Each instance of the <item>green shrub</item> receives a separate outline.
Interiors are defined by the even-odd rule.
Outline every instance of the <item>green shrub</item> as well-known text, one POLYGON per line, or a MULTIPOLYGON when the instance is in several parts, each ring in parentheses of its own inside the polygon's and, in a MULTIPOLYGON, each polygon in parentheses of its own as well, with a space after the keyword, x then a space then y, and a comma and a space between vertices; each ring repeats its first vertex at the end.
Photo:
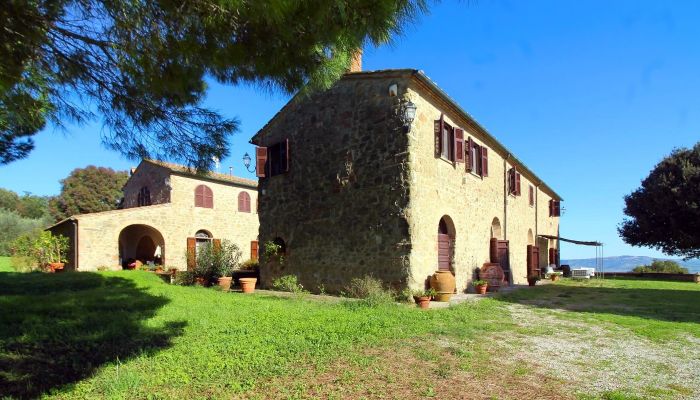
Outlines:
POLYGON ((258 260, 250 259, 249 259, 240 264, 240 269, 243 270, 251 271, 255 271, 259 270, 259 264, 258 260))
POLYGON ((22 255, 13 255, 11 258, 11 265, 14 270, 18 272, 29 272, 41 270, 34 258, 22 255))
POLYGON ((0 231, 3 235, 0 235, 0 256, 9 256, 13 254, 12 250, 15 240, 20 236, 27 234, 32 234, 29 236, 37 236, 42 228, 50 224, 50 220, 45 218, 33 219, 23 217, 16 212, 0 208, 0 231))
POLYGON ((344 294, 349 297, 361 299, 363 304, 373 307, 394 302, 394 294, 385 288, 380 280, 370 275, 368 275, 361 278, 353 278, 348 286, 345 287, 344 294))
POLYGON ((216 244, 210 243, 200 246, 197 250, 195 261, 194 276, 203 278, 209 282, 213 281, 217 278, 222 277, 230 277, 235 269, 240 268, 240 261, 242 254, 237 245, 225 239, 216 244))
POLYGON ((297 276, 293 275, 286 275, 281 277, 274 280, 272 284, 273 288, 280 291, 295 293, 299 294, 305 292, 302 285, 298 281, 297 276))
POLYGON ((666 261, 658 260, 654 260, 651 265, 647 266, 639 266, 634 268, 632 272, 639 273, 670 273, 687 274, 689 270, 680 266, 677 262, 668 260, 666 261))
POLYGON ((184 286, 190 286, 194 284, 195 274, 191 271, 178 271, 175 276, 173 283, 177 285, 184 286))

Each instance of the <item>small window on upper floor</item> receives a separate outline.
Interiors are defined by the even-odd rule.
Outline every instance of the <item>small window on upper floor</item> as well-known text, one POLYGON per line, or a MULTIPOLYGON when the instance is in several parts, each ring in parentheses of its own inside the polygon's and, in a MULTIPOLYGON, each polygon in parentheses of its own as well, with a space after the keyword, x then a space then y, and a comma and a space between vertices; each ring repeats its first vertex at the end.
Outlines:
POLYGON ((240 192, 238 196, 238 211, 241 212, 245 212, 250 213, 251 211, 251 202, 250 195, 246 192, 240 192))
POLYGON ((535 202, 535 198, 534 187, 531 185, 529 185, 529 197, 528 195, 529 200, 529 204, 530 206, 534 206, 535 202))
POLYGON ((137 196, 137 204, 139 207, 142 206, 148 206, 152 204, 151 202, 150 191, 148 187, 144 186, 140 190, 137 196))
POLYGON ((256 147, 256 175, 259 177, 268 177, 283 174, 290 171, 289 139, 285 139, 285 140, 267 147, 256 147))
POLYGON ((195 188, 195 207, 209 208, 213 208, 213 193, 211 189, 205 185, 200 185, 195 188))
POLYGON ((512 167, 508 172, 508 194, 515 196, 521 196, 521 174, 517 171, 516 167, 512 167))
POLYGON ((478 144, 470 137, 466 140, 465 151, 467 156, 466 159, 466 170, 482 177, 488 176, 488 151, 487 147, 478 144))

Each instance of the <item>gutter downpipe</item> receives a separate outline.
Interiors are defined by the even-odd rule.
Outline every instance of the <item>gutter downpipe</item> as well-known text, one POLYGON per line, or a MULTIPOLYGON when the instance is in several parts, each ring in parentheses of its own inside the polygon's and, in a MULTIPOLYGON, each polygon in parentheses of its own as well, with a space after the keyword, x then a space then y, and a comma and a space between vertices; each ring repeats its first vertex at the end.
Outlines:
POLYGON ((78 260, 79 244, 78 239, 79 241, 78 230, 78 221, 77 219, 72 221, 73 231, 74 252, 73 257, 74 265, 74 271, 78 271, 78 260))
POLYGON ((508 198, 507 177, 508 172, 507 167, 507 161, 510 159, 511 155, 509 152, 506 156, 503 161, 504 169, 503 177, 504 199, 504 213, 503 234, 504 240, 508 240, 507 229, 508 222, 507 202, 508 198))

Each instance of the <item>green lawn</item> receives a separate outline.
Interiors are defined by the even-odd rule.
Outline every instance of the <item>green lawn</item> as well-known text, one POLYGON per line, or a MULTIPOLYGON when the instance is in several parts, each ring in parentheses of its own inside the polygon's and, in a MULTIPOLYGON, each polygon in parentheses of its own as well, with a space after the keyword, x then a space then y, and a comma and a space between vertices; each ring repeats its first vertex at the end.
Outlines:
POLYGON ((4 256, 0 256, 0 272, 14 272, 14 271, 11 265, 11 258, 9 257, 4 256))
POLYGON ((533 398, 546 392, 551 399, 575 398, 575 390, 562 391, 564 382, 550 379, 525 362, 512 363, 491 338, 530 334, 534 328, 520 326, 510 313, 509 304, 518 303, 546 313, 552 308, 570 308, 571 318, 617 324, 635 334, 665 341, 684 331, 700 337, 698 307, 700 296, 699 285, 635 281, 607 281, 598 284, 567 282, 520 291, 500 298, 472 302, 448 309, 425 311, 399 304, 370 308, 354 302, 326 302, 303 297, 284 298, 262 294, 223 293, 212 289, 166 285, 153 274, 137 271, 118 272, 46 274, 38 273, 0 273, 0 380, 0 396, 75 398, 267 398, 332 398, 453 397, 485 390, 498 398, 533 398), (650 328, 642 329, 641 320, 648 322, 650 328))

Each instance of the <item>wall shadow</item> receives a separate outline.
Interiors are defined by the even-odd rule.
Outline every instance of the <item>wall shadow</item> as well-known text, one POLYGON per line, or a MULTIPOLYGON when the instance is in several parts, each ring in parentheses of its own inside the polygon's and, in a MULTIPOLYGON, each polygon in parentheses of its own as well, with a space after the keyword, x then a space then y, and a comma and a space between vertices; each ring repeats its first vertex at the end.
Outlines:
POLYGON ((145 327, 144 321, 154 316, 157 310, 169 302, 167 298, 151 295, 128 279, 104 276, 94 273, 82 272, 58 274, 28 273, 0 273, 0 395, 19 398, 34 398, 64 385, 74 383, 91 375, 104 364, 118 359, 124 360, 138 354, 151 353, 170 346, 172 338, 181 335, 186 323, 181 321, 168 323, 160 327, 145 327))
POLYGON ((498 296, 497 300, 545 308, 565 310, 574 312, 595 313, 606 313, 624 316, 632 316, 670 322, 685 322, 700 323, 700 291, 692 290, 659 289, 643 288, 629 288, 623 287, 617 288, 586 286, 544 285, 531 288, 527 288, 498 296))

